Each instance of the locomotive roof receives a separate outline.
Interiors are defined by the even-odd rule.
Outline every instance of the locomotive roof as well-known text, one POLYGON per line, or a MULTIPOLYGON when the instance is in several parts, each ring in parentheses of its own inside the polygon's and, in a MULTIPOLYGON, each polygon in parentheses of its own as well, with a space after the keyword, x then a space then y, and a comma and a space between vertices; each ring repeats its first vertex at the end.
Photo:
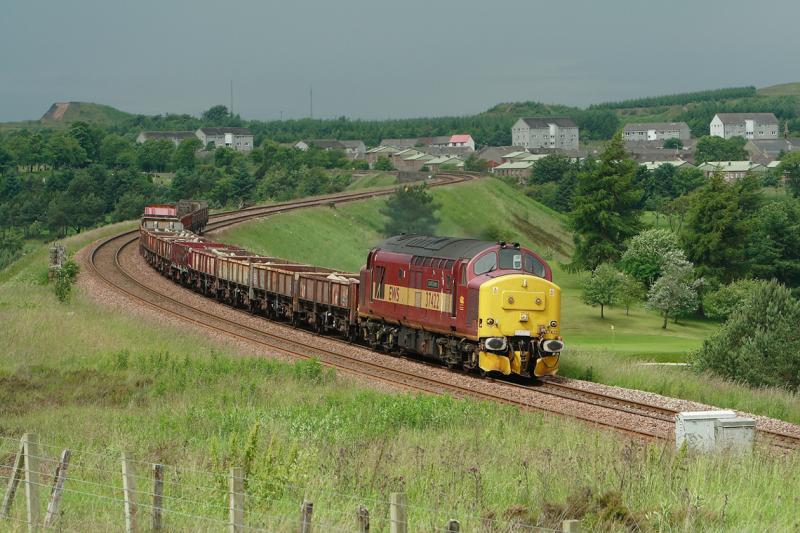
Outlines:
POLYGON ((392 236, 376 246, 380 250, 417 256, 432 257, 450 259, 472 258, 482 251, 497 244, 492 242, 466 238, 440 237, 417 235, 392 236))

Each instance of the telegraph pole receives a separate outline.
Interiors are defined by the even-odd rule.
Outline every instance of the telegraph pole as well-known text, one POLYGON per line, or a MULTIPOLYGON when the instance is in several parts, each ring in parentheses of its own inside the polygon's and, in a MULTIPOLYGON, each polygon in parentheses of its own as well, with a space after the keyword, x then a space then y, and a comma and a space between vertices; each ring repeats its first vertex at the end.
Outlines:
POLYGON ((310 105, 310 118, 313 119, 313 87, 310 87, 309 91, 310 105))

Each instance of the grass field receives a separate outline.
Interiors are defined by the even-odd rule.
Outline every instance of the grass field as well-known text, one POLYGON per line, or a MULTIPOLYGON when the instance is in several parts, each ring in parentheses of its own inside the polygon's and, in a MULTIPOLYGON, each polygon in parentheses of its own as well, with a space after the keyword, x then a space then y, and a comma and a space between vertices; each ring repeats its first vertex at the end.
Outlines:
MULTIPOLYGON (((560 266, 572 251, 572 240, 561 215, 526 197, 498 180, 488 179, 454 187, 433 189, 432 193, 441 205, 438 234, 468 236, 518 241, 543 253, 554 269, 554 279, 563 289, 562 332, 568 347, 562 359, 562 374, 684 398, 714 405, 772 416, 800 423, 800 397, 780 390, 755 390, 706 375, 698 375, 683 368, 643 366, 643 362, 683 362, 717 326, 714 322, 685 318, 662 329, 660 316, 639 306, 631 308, 629 316, 620 308, 606 309, 606 319, 600 318, 598 309, 586 306, 580 300, 581 275, 567 273, 560 266)), ((258 252, 349 271, 359 271, 370 247, 380 242, 383 221, 378 211, 384 200, 377 200, 287 213, 234 228, 221 234, 219 238, 258 252)))
POLYGON ((346 190, 352 190, 376 187, 381 187, 395 184, 397 180, 396 176, 390 173, 378 172, 367 172, 360 174, 354 173, 354 179, 346 188, 346 190))
MULTIPOLYGON (((168 505, 173 511, 224 520, 227 489, 223 478, 230 465, 247 467, 248 515, 280 532, 293 528, 301 499, 312 499, 319 531, 351 525, 355 506, 362 502, 370 508, 373 531, 387 531, 387 494, 402 489, 409 495, 412 531, 432 531, 453 516, 461 520, 463 530, 509 531, 507 524, 557 526, 561 517, 582 518, 585 531, 718 531, 791 530, 797 526, 797 499, 788 495, 800 493, 800 460, 759 452, 744 457, 694 456, 676 452, 667 444, 641 445, 570 421, 484 402, 377 392, 327 371, 312 361, 289 364, 261 358, 155 320, 149 322, 97 306, 78 290, 70 304, 59 304, 42 280, 46 277, 46 247, 40 247, 0 274, 0 406, 0 465, 13 461, 14 437, 25 431, 37 431, 50 459, 64 446, 75 450, 62 505, 62 525, 69 530, 106 530, 122 528, 122 506, 79 493, 94 493, 119 498, 119 460, 120 450, 132 451, 136 461, 165 463, 182 469, 180 479, 168 468, 168 505)), ((203 530, 210 526, 182 515, 165 514, 170 531, 203 530)), ((123 224, 67 239, 69 251, 130 224, 123 224)), ((136 464, 136 474, 144 477, 138 490, 148 490, 146 465, 136 464)), ((338 208, 336 214, 353 209, 352 222, 367 204, 338 208)), ((19 520, 25 511, 20 495, 11 516, 19 520)), ((546 210, 531 210, 528 221, 550 216, 546 210)), ((139 517, 147 523, 148 509, 142 506, 139 517)))

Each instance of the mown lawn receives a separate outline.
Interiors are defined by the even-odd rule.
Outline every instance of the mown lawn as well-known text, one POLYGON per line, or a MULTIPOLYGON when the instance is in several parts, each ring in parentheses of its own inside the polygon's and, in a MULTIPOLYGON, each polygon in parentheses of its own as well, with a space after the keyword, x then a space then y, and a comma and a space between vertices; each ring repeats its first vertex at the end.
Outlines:
MULTIPOLYGON (((563 289, 562 331, 568 348, 562 358, 562 373, 569 376, 587 378, 609 384, 635 388, 784 419, 800 424, 800 397, 780 390, 755 390, 681 368, 641 366, 641 362, 685 362, 690 351, 698 348, 704 339, 716 329, 717 324, 707 320, 681 319, 677 324, 670 320, 667 329, 662 329, 662 317, 638 305, 627 311, 620 308, 606 309, 604 320, 600 318, 599 309, 584 305, 580 299, 581 274, 568 273, 562 267, 572 250, 572 240, 563 216, 521 194, 515 189, 494 178, 452 187, 432 189, 432 194, 440 204, 438 234, 518 241, 542 253, 554 268, 554 279, 563 289)), ((382 239, 383 219, 379 211, 385 200, 374 200, 287 213, 233 228, 220 234, 219 239, 259 252, 349 271, 359 271, 369 249, 382 239)))
MULTIPOLYGON (((450 518, 459 518, 464 531, 508 531, 509 524, 557 526, 562 518, 583 518, 586 531, 650 531, 791 530, 797 526, 797 496, 800 492, 800 460, 759 451, 744 457, 685 455, 668 444, 641 444, 567 420, 484 402, 380 392, 326 370, 312 360, 290 364, 267 359, 155 320, 148 321, 96 305, 78 290, 69 304, 59 304, 43 281, 46 271, 46 249, 42 247, 3 273, 0 288, 0 465, 11 464, 16 438, 27 430, 39 434, 44 458, 54 459, 64 446, 74 450, 61 508, 64 530, 121 530, 119 451, 132 451, 142 504, 148 503, 149 462, 166 462, 166 524, 170 531, 218 530, 215 524, 226 519, 227 473, 231 465, 246 467, 249 523, 282 532, 294 528, 301 499, 312 500, 317 531, 352 527, 355 507, 364 503, 370 510, 373 531, 388 531, 388 493, 403 490, 409 495, 411 531, 433 531, 450 518)), ((70 251, 111 230, 104 229, 66 241, 70 251)), ((25 515, 21 492, 11 514, 16 521, 25 515)), ((141 527, 147 525, 149 511, 145 505, 139 509, 141 527)))

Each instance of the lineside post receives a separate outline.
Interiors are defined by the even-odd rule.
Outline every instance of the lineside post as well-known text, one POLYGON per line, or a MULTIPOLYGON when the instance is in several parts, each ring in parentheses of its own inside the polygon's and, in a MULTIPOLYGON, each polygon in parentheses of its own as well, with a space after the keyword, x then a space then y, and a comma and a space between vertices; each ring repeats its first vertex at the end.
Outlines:
POLYGON ((137 529, 137 507, 135 501, 135 479, 133 474, 129 456, 126 452, 122 452, 121 457, 123 484, 124 501, 125 521, 126 533, 135 533, 137 529))
POLYGON ((446 533, 459 533, 460 531, 460 523, 459 521, 454 519, 450 519, 447 523, 445 529, 446 533))
POLYGON ((361 505, 357 508, 357 533, 369 533, 369 514, 368 510, 365 506, 361 505))
POLYGON ((152 531, 157 532, 162 531, 162 516, 163 494, 164 469, 163 464, 153 464, 153 498, 152 521, 152 531))
POLYGON ((20 443, 13 465, 13 469, 10 475, 0 511, 0 518, 4 519, 10 517, 10 511, 13 500, 24 470, 25 448, 24 439, 20 439, 20 443))
POLYGON ((27 512, 28 532, 38 531, 40 522, 39 493, 40 481, 39 466, 39 453, 38 438, 36 434, 32 433, 26 433, 23 437, 25 453, 24 451, 25 459, 24 463, 25 469, 25 489, 27 504, 27 512))
POLYGON ((53 526, 58 517, 58 511, 63 490, 70 459, 71 453, 69 449, 63 449, 60 460, 55 473, 49 501, 43 527, 46 529, 53 526))
POLYGON ((390 494, 390 533, 408 533, 407 504, 406 494, 404 493, 395 492, 390 494))
POLYGON ((562 533, 580 533, 580 528, 581 520, 572 520, 564 520, 562 523, 562 533))
POLYGON ((313 503, 308 501, 304 500, 301 507, 300 533, 312 533, 312 523, 313 507, 313 503))
POLYGON ((229 525, 228 529, 229 533, 242 533, 244 524, 244 486, 243 471, 241 467, 232 467, 230 470, 229 485, 229 525))

